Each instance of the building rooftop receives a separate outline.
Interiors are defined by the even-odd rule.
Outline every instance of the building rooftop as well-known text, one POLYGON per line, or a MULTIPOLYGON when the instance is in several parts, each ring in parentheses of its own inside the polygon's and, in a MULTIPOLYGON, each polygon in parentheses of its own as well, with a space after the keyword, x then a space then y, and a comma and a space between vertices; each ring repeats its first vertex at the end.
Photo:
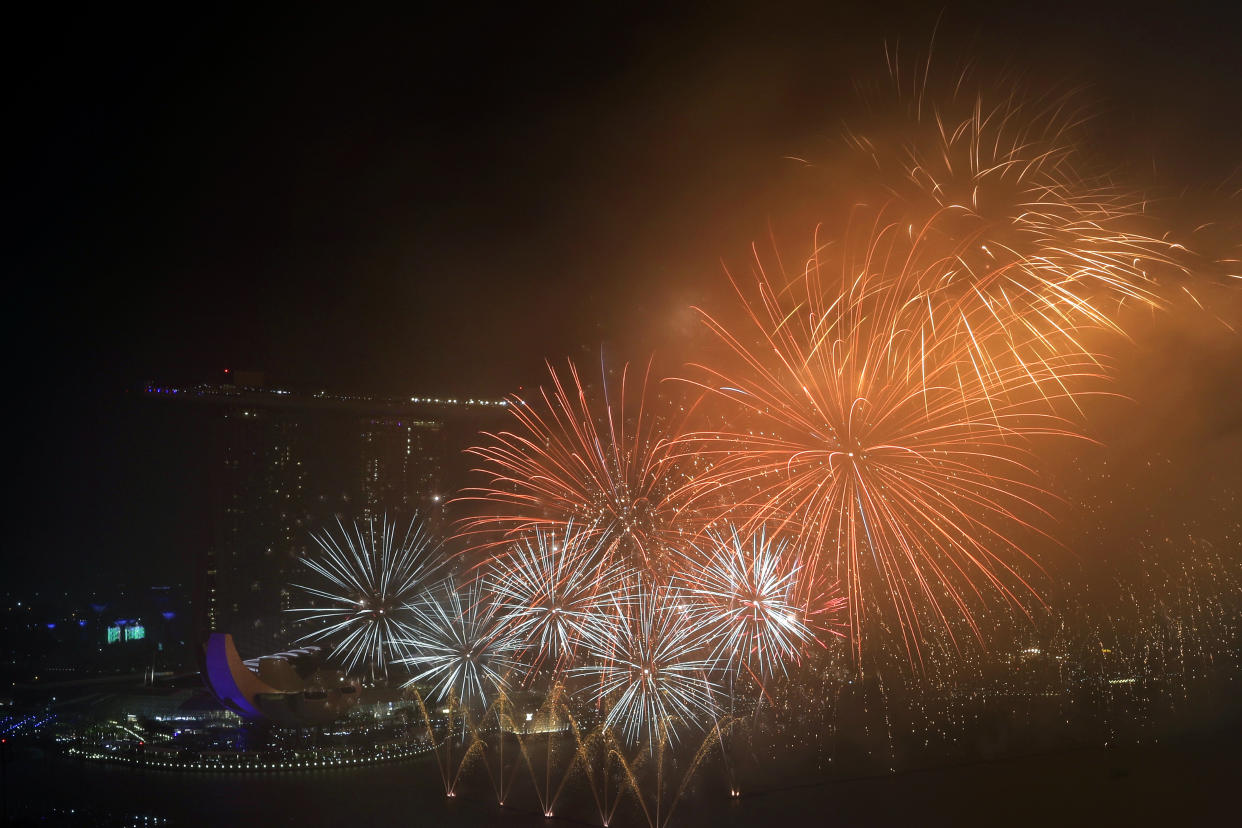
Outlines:
POLYGON ((179 387, 148 383, 143 390, 144 395, 155 398, 215 404, 238 405, 272 408, 337 410, 380 414, 434 417, 438 418, 472 412, 500 411, 512 404, 510 400, 469 397, 413 396, 409 397, 389 397, 346 394, 324 391, 308 392, 230 384, 200 384, 189 387, 179 387))

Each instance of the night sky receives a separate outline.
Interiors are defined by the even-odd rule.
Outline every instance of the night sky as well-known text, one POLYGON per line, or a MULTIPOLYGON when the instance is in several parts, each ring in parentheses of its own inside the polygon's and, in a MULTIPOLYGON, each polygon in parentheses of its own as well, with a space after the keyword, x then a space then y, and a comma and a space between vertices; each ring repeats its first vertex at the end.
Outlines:
MULTIPOLYGON (((853 84, 884 73, 884 42, 923 52, 936 26, 935 55, 1022 77, 1036 88, 1082 88, 1099 106, 1094 127, 1105 159, 1167 189, 1211 190, 1242 164, 1242 16, 1141 5, 1038 4, 1021 11, 958 3, 937 7, 819 3, 775 8, 765 4, 660 17, 586 10, 497 13, 480 7, 394 18, 299 10, 279 14, 247 8, 166 16, 116 7, 7 22, 6 172, 9 395, 15 453, 5 580, 16 587, 123 577, 187 578, 199 486, 186 480, 191 454, 136 394, 146 380, 188 384, 221 378, 223 368, 263 370, 276 385, 391 394, 504 394, 540 380, 544 359, 587 354, 641 359, 654 350, 674 366, 697 331, 686 308, 727 291, 720 262, 745 263, 749 242, 770 232, 807 235, 824 180, 787 156, 824 157, 854 108, 853 84)), ((1198 323, 1160 322, 1123 365, 1122 385, 1147 415, 1114 442, 1126 463, 1157 447, 1174 461, 1186 503, 1242 479, 1242 345, 1198 323)), ((1164 496, 1154 489, 1146 501, 1118 507, 1118 523, 1138 521, 1164 496)), ((1096 428, 1133 421, 1133 409, 1117 409, 1096 428)), ((1237 316, 1236 298, 1219 313, 1237 316)))

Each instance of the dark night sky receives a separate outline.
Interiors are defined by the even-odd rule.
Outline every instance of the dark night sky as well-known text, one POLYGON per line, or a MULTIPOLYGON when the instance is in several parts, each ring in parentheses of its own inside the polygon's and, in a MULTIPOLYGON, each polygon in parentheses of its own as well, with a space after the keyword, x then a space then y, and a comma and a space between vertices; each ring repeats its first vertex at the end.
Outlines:
MULTIPOLYGON (((686 306, 723 289, 720 259, 737 261, 770 223, 801 233, 808 222, 805 173, 785 158, 826 149, 849 107, 851 81, 882 72, 884 38, 924 48, 941 8, 821 3, 643 16, 628 12, 494 12, 480 7, 394 18, 300 10, 278 13, 239 9, 161 17, 117 7, 7 22, 7 240, 9 410, 20 413, 5 569, 29 583, 131 559, 162 577, 181 577, 193 488, 172 486, 181 456, 132 396, 146 379, 190 383, 217 377, 223 367, 263 369, 276 384, 377 392, 502 394, 539 379, 543 360, 608 347, 621 354, 676 353, 689 334, 686 306)), ((1014 71, 1039 84, 1082 85, 1100 105, 1099 132, 1109 160, 1158 171, 1162 181, 1210 188, 1242 163, 1242 19, 1161 6, 1035 3, 1025 11, 946 2, 936 41, 938 54, 1014 71)), ((1215 341, 1195 354, 1177 388, 1224 398, 1214 433, 1236 433, 1242 349, 1215 341)))

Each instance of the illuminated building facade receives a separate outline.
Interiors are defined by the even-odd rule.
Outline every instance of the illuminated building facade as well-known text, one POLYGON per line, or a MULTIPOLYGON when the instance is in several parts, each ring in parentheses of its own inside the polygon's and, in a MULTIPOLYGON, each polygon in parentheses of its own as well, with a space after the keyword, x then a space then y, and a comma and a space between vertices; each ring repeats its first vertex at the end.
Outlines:
POLYGON ((310 550, 310 533, 338 520, 389 518, 401 523, 418 514, 434 529, 443 524, 445 493, 458 484, 466 468, 462 450, 477 431, 505 412, 501 401, 422 398, 398 399, 327 394, 301 394, 250 386, 228 385, 173 388, 150 385, 144 391, 149 398, 184 403, 178 408, 195 412, 194 422, 210 443, 211 543, 202 553, 196 602, 198 640, 215 631, 232 633, 242 653, 273 652, 289 646, 293 636, 288 613, 294 599, 288 585, 304 571, 298 560, 310 550))
POLYGON ((443 421, 386 416, 364 419, 361 425, 360 477, 361 489, 358 517, 365 520, 380 520, 387 514, 402 516, 417 511, 424 514, 433 512, 441 488, 445 450, 443 421))

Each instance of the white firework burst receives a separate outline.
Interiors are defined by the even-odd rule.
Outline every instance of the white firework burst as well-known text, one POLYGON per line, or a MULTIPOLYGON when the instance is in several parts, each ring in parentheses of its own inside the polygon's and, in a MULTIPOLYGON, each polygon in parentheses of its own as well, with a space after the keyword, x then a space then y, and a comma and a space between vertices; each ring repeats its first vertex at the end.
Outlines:
POLYGON ((481 580, 475 580, 460 589, 450 579, 446 579, 408 606, 412 614, 409 637, 405 643, 412 653, 400 660, 416 672, 406 685, 422 682, 433 683, 435 695, 440 698, 455 696, 463 705, 486 704, 490 689, 503 688, 507 682, 507 675, 517 664, 515 654, 520 647, 500 614, 494 596, 484 589, 481 580))
POLYGON ((647 585, 640 576, 635 578, 631 597, 614 599, 605 622, 591 627, 591 635, 583 639, 593 663, 573 669, 571 673, 593 679, 594 701, 611 704, 604 725, 617 728, 626 740, 634 743, 644 736, 653 745, 663 727, 674 738, 678 723, 701 725, 704 720, 716 718, 719 689, 709 676, 715 665, 711 655, 710 631, 694 619, 688 594, 673 586, 658 588, 647 585))
POLYGON ((708 531, 708 546, 681 576, 686 590, 693 599, 690 612, 696 621, 710 628, 715 645, 712 658, 730 671, 745 668, 761 677, 785 671, 786 662, 796 659, 804 646, 816 639, 795 596, 800 568, 793 555, 787 553, 787 542, 769 539, 764 526, 746 540, 734 526, 725 532, 708 531))
POLYGON ((332 642, 334 657, 351 672, 361 665, 369 666, 373 674, 387 676, 390 663, 408 654, 402 642, 410 636, 409 615, 406 606, 438 566, 437 547, 417 519, 411 521, 403 537, 396 534, 396 527, 385 517, 377 529, 374 521, 358 522, 348 529, 338 519, 336 534, 329 530, 312 535, 320 554, 303 558, 304 564, 322 580, 317 586, 293 584, 313 599, 311 606, 291 608, 301 622, 315 625, 315 629, 299 638, 298 642, 332 642))
POLYGON ((558 538, 556 530, 536 527, 532 534, 514 544, 489 567, 487 581, 496 598, 504 623, 525 649, 531 672, 549 659, 556 668, 572 662, 579 640, 590 634, 590 628, 614 601, 624 600, 624 594, 618 591, 623 571, 619 566, 606 562, 598 532, 576 530, 571 521, 558 538))

